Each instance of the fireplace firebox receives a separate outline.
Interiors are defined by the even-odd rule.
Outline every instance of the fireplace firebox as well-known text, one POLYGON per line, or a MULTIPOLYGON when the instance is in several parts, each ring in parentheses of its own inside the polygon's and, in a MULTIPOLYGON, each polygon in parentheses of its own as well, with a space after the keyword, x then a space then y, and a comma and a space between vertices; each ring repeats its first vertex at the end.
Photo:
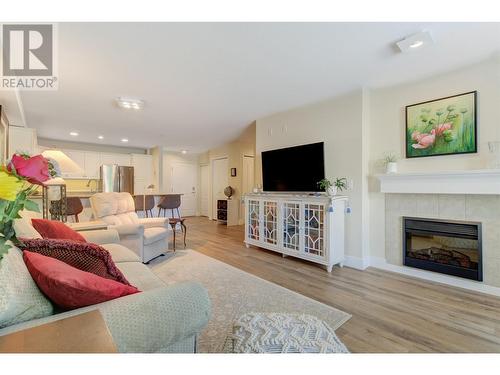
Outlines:
POLYGON ((482 270, 482 255, 481 222, 446 221, 434 219, 403 217, 403 265, 422 269, 479 281, 483 281, 482 270))

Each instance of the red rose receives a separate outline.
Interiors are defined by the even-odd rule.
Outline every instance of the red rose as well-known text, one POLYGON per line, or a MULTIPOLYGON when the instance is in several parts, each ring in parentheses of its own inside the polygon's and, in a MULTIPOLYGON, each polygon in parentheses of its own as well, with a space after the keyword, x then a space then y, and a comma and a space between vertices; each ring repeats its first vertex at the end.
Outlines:
POLYGON ((37 155, 32 157, 26 158, 20 155, 15 154, 12 159, 8 167, 9 171, 11 170, 11 166, 13 166, 19 176, 26 178, 31 183, 40 185, 44 182, 50 179, 49 171, 49 167, 48 160, 41 155, 37 155))

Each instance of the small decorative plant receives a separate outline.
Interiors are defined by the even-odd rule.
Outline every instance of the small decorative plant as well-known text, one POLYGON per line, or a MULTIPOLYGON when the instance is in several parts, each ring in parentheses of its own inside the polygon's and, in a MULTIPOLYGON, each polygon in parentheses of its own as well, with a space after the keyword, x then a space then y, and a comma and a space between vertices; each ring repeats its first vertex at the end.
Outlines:
POLYGON ((329 194, 330 195, 336 195, 338 191, 348 190, 347 189, 347 178, 343 177, 339 178, 334 178, 333 182, 326 178, 325 178, 318 182, 318 184, 319 188, 323 190, 329 194))
POLYGON ((386 173, 397 173, 397 163, 398 157, 393 153, 387 153, 382 160, 382 162, 386 169, 386 173))
POLYGON ((383 161, 384 165, 386 166, 390 163, 396 163, 398 159, 398 158, 395 154, 391 153, 389 153, 384 156, 383 161))

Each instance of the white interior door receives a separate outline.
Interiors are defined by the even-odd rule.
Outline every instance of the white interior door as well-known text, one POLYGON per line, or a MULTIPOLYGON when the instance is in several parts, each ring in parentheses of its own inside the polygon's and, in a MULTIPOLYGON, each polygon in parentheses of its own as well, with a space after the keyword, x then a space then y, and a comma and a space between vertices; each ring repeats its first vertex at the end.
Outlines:
POLYGON ((200 215, 209 217, 209 166, 205 165, 200 167, 200 206, 200 215))
POLYGON ((217 199, 226 199, 226 196, 224 194, 224 190, 228 185, 228 158, 222 158, 220 159, 216 159, 212 161, 212 219, 216 219, 217 215, 217 199))
POLYGON ((182 216, 195 216, 196 212, 197 198, 196 194, 197 178, 197 165, 194 163, 183 163, 179 162, 172 164, 172 180, 171 193, 182 194, 181 201, 181 210, 182 216))

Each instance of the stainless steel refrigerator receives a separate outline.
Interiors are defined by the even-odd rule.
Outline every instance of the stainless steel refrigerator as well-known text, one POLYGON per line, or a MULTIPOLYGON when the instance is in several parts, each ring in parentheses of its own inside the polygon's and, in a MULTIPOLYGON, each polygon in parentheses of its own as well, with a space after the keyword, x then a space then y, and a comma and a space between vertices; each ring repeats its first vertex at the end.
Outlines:
POLYGON ((103 164, 100 169, 100 180, 101 188, 103 192, 128 192, 133 195, 134 193, 134 167, 126 166, 121 166, 114 164, 103 164))

